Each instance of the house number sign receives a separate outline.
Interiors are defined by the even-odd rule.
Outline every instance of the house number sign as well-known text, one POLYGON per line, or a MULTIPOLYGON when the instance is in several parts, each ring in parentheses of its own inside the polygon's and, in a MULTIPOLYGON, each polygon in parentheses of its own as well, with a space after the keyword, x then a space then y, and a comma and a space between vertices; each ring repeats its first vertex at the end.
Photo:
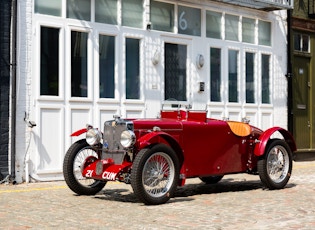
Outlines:
POLYGON ((186 30, 188 26, 187 25, 187 21, 184 17, 184 15, 187 13, 185 11, 181 12, 181 13, 179 17, 179 26, 180 30, 186 31, 184 30, 186 30))
POLYGON ((192 8, 183 6, 178 6, 178 32, 181 34, 185 34, 189 35, 200 36, 201 34, 201 10, 196 8, 192 8))

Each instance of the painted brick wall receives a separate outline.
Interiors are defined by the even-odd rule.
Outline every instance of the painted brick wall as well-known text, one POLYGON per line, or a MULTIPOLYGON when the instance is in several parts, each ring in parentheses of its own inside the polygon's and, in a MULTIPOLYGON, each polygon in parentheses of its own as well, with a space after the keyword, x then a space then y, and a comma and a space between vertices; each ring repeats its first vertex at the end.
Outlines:
POLYGON ((17 58, 18 56, 17 65, 17 93, 16 98, 17 102, 16 121, 16 160, 15 164, 16 178, 16 182, 19 183, 23 181, 25 165, 25 157, 27 149, 30 139, 30 133, 24 121, 25 113, 27 113, 31 116, 30 112, 31 90, 32 61, 32 0, 27 0, 25 1, 18 1, 17 30, 17 58))
POLYGON ((0 38, 0 173, 4 176, 9 173, 9 151, 8 153, 9 145, 9 110, 10 88, 10 31, 11 9, 11 0, 2 0, 0 3, 0 29, 1 33, 0 38))
POLYGON ((274 122, 273 126, 279 126, 287 129, 288 125, 287 112, 288 114, 287 108, 288 88, 286 76, 287 72, 287 44, 285 36, 286 36, 286 30, 287 26, 286 22, 287 20, 287 16, 286 11, 280 11, 276 12, 277 16, 278 14, 276 27, 274 31, 273 40, 273 48, 275 51, 275 55, 273 64, 274 66, 272 92, 273 90, 273 100, 274 110, 273 114, 274 118, 274 122))

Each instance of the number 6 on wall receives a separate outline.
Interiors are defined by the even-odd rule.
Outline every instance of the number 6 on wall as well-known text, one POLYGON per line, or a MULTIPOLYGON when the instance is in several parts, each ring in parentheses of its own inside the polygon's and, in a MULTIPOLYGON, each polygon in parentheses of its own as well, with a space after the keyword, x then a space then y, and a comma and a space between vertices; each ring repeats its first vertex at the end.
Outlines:
POLYGON ((184 20, 185 11, 184 11, 180 14, 179 21, 179 28, 182 30, 186 30, 188 26, 187 24, 187 20, 185 18, 184 20))

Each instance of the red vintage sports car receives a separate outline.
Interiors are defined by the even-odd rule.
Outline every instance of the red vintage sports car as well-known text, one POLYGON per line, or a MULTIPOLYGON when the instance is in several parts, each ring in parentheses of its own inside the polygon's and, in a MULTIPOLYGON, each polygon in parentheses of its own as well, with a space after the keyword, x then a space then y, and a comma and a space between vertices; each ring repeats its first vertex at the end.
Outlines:
POLYGON ((126 183, 130 183, 136 196, 145 204, 152 205, 165 203, 173 196, 177 186, 183 186, 187 178, 199 177, 205 183, 218 183, 225 174, 243 173, 258 174, 264 186, 270 189, 281 189, 285 187, 291 175, 292 167, 292 152, 296 151, 296 144, 290 133, 283 128, 275 127, 263 131, 244 122, 229 121, 206 118, 207 112, 182 109, 176 109, 171 111, 161 110, 160 118, 152 119, 123 119, 117 116, 112 120, 105 122, 103 133, 98 129, 89 125, 85 128, 74 132, 71 136, 78 136, 86 132, 86 138, 73 143, 65 155, 63 169, 64 177, 67 184, 72 191, 80 195, 94 195, 102 190, 107 181, 118 181, 126 183))

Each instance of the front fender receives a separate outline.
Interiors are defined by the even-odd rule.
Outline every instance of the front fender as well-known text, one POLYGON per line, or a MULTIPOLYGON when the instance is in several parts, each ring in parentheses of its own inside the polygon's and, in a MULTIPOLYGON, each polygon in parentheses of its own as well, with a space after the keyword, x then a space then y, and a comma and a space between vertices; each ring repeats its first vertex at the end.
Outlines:
POLYGON ((153 131, 155 132, 151 132, 140 137, 137 141, 137 147, 140 149, 142 149, 153 144, 160 143, 164 143, 169 145, 173 148, 180 148, 180 146, 177 140, 173 137, 167 133, 160 131, 153 131))
POLYGON ((172 136, 164 132, 160 131, 153 131, 142 136, 138 139, 136 145, 138 149, 142 149, 154 144, 163 143, 169 145, 176 153, 179 159, 181 167, 180 172, 180 177, 178 183, 179 186, 183 186, 185 184, 186 178, 186 168, 184 162, 184 157, 182 149, 179 142, 172 136))
POLYGON ((80 136, 82 134, 87 132, 87 129, 85 128, 78 130, 74 132, 69 136, 73 136, 71 137, 75 136, 80 136))
POLYGON ((292 152, 296 151, 296 144, 293 137, 292 137, 291 133, 284 129, 280 127, 274 127, 267 130, 260 135, 258 143, 256 144, 254 150, 254 154, 257 156, 262 156, 264 153, 268 142, 273 134, 278 131, 283 137, 285 141, 289 146, 292 152))

